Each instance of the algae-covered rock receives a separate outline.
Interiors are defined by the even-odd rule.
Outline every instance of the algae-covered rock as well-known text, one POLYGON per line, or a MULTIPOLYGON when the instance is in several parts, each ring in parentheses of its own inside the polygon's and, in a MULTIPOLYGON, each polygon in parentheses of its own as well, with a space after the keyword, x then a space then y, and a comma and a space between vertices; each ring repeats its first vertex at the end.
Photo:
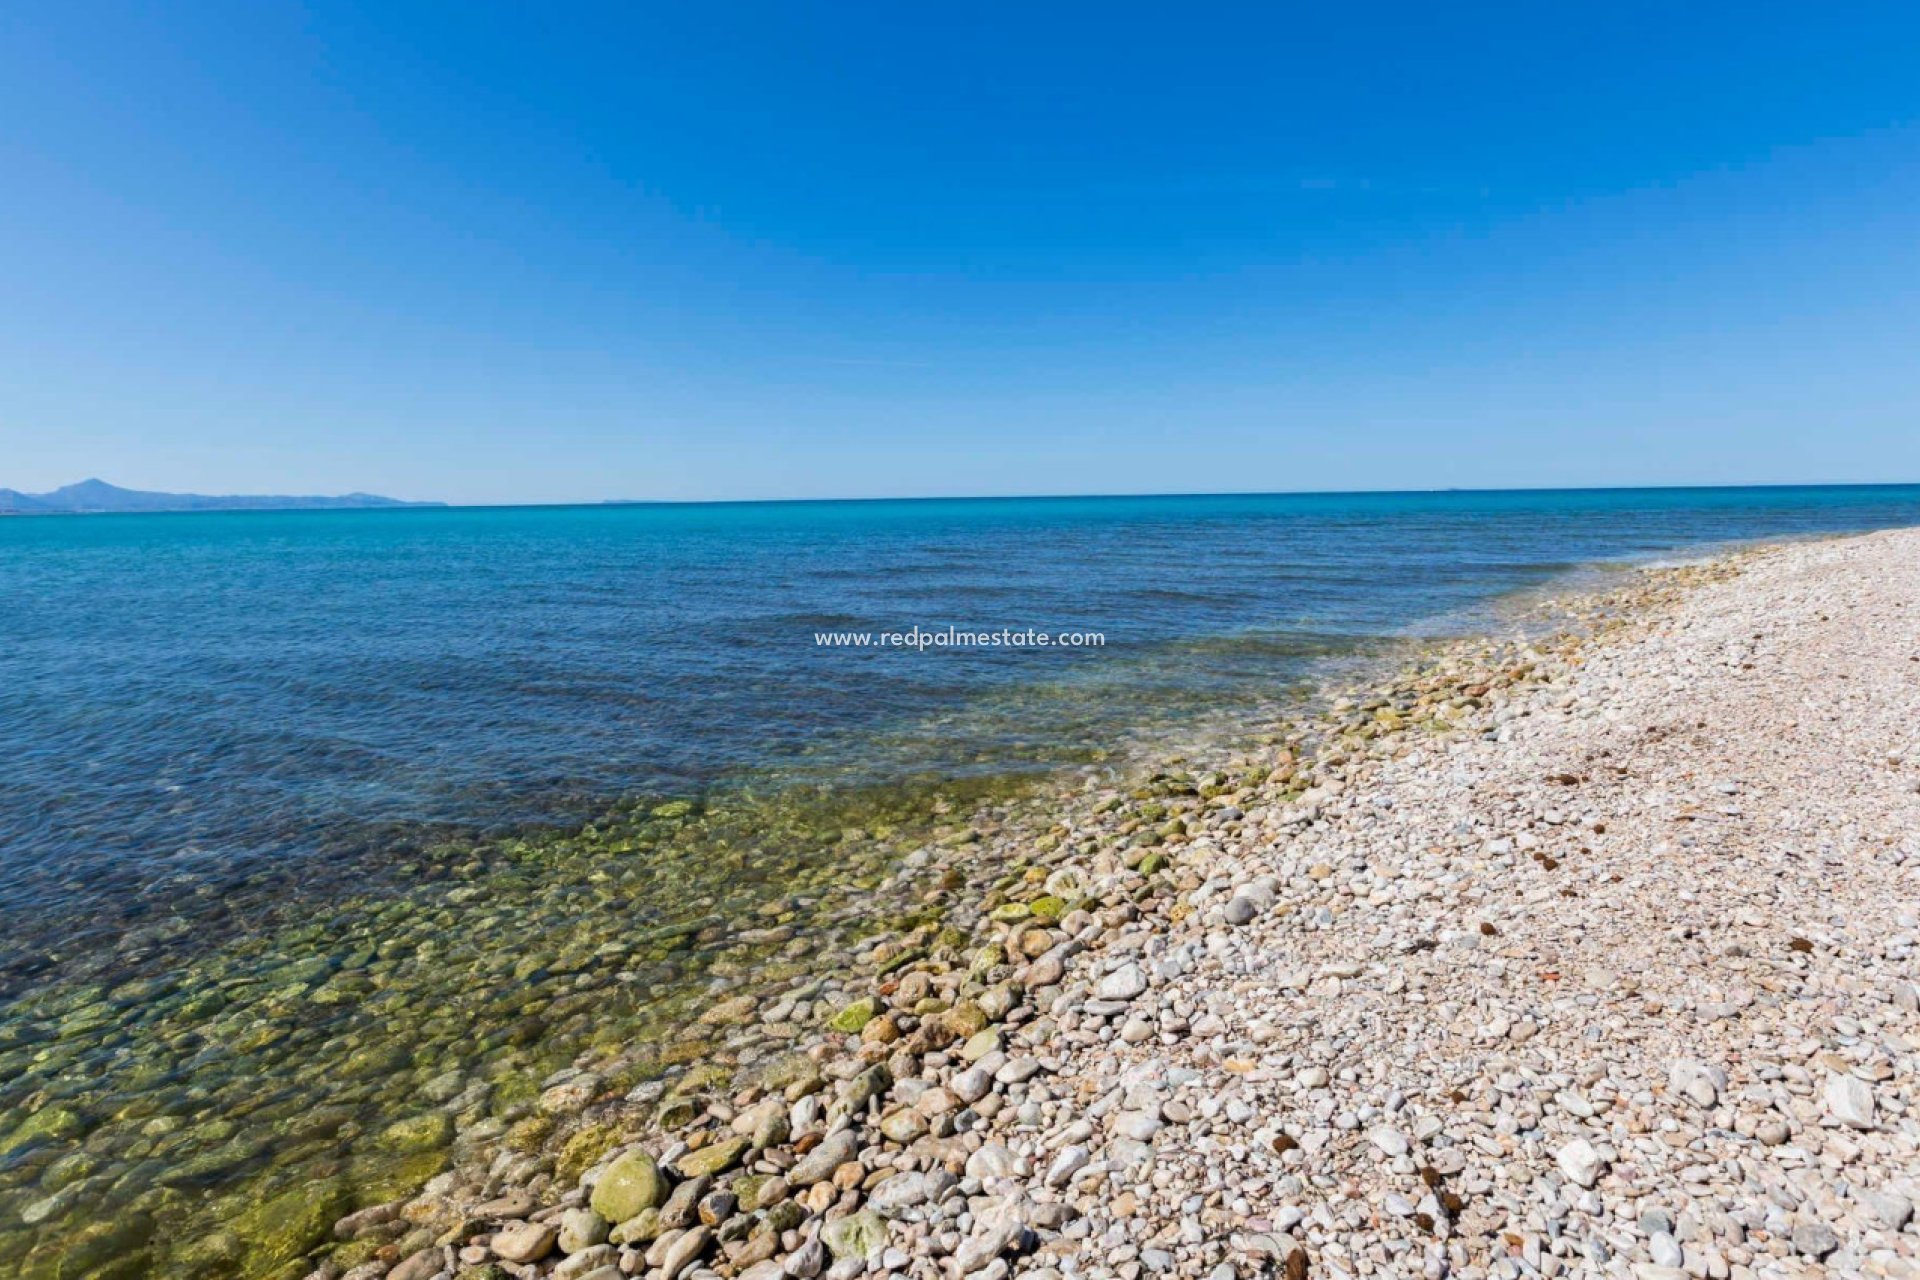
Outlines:
POLYGON ((378 1139, 379 1145, 391 1151, 409 1153, 437 1149, 450 1143, 454 1133, 454 1123, 451 1116, 443 1112, 428 1112, 416 1116, 398 1120, 381 1131, 378 1139))
POLYGON ((665 1201, 668 1191, 667 1182, 652 1156, 636 1147, 624 1153, 607 1168, 596 1185, 590 1200, 592 1209, 610 1222, 624 1224, 647 1208, 656 1208, 665 1201))
POLYGON ((986 1027, 989 1021, 986 1013, 977 1002, 968 1000, 961 1002, 941 1016, 956 1039, 970 1038, 986 1027))
POLYGON ((740 995, 714 1004, 701 1013, 697 1021, 704 1025, 743 1025, 753 1020, 758 1008, 759 1001, 752 995, 740 995))
POLYGON ((596 1163, 621 1140, 624 1130, 618 1123, 588 1124, 570 1136, 562 1148, 556 1163, 556 1176, 564 1187, 573 1185, 585 1171, 596 1163))
POLYGON ((634 1244, 644 1245, 658 1237, 664 1229, 660 1210, 653 1206, 641 1211, 632 1218, 618 1224, 611 1231, 608 1238, 610 1243, 617 1245, 634 1244))
POLYGON ((232 1231, 214 1231, 176 1246, 170 1261, 184 1274, 195 1277, 230 1276, 236 1271, 245 1253, 245 1244, 232 1231))
POLYGON ((409 1057, 404 1049, 394 1044, 375 1044, 362 1047, 351 1053, 339 1069, 341 1075, 350 1079, 362 1079, 398 1073, 406 1067, 409 1057))
POLYGON ((40 1142, 61 1142, 78 1138, 85 1130, 84 1118, 76 1111, 56 1105, 44 1107, 35 1112, 0 1141, 0 1156, 40 1142))
POLYGON ((885 1247, 887 1236, 886 1223, 873 1210, 863 1210, 828 1223, 821 1231, 821 1241, 836 1260, 855 1258, 863 1259, 885 1247))
POLYGON ((765 1090, 782 1091, 795 1086, 819 1081, 821 1077, 820 1065, 805 1053, 788 1052, 774 1056, 754 1065, 749 1072, 750 1081, 765 1090))
POLYGON ((531 1153, 539 1150, 557 1126, 557 1120, 552 1115, 530 1115, 518 1121, 508 1129, 503 1141, 509 1149, 524 1153, 531 1153))
POLYGON ((333 1223, 353 1207, 353 1194, 345 1181, 336 1179, 294 1187, 245 1211, 231 1226, 246 1245, 247 1274, 263 1274, 297 1259, 328 1238, 333 1223))
POLYGON ((733 1167, 752 1146, 748 1137, 733 1137, 716 1142, 680 1157, 677 1163, 681 1174, 689 1179, 705 1176, 715 1176, 733 1167))
POLYGON ((877 998, 870 996, 855 1001, 844 1007, 833 1016, 828 1025, 833 1030, 851 1034, 860 1032, 880 1011, 880 1003, 877 998))
POLYGON ((149 1249, 155 1222, 145 1214, 123 1214, 87 1223, 29 1255, 20 1273, 24 1280, 134 1280, 154 1273, 149 1249))
POLYGON ((670 1092, 673 1097, 687 1097, 724 1088, 731 1082, 733 1071, 723 1063, 713 1062, 698 1065, 689 1070, 677 1081, 670 1092))

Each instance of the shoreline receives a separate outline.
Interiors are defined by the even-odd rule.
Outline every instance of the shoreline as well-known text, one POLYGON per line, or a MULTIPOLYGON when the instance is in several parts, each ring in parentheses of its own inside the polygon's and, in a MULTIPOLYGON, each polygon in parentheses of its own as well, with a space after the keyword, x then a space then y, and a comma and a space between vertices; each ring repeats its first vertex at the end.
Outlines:
MULTIPOLYGON (((1383 1270, 1314 1235, 1316 1215, 1288 1206, 1263 1214, 1247 1203, 1265 1181, 1226 1186, 1200 1150, 1156 1151, 1160 1137, 1185 1125, 1190 1139, 1242 1124, 1253 1141, 1224 1145, 1218 1157, 1260 1165, 1297 1199, 1310 1186, 1366 1213, 1356 1221, 1318 1214, 1333 1235, 1434 1236, 1412 1259, 1426 1275, 1508 1264, 1513 1272, 1574 1269, 1647 1275, 1788 1273, 1831 1256, 1863 1225, 1851 1215, 1740 1232, 1781 1248, 1714 1253, 1684 1208, 1653 1206, 1639 1214, 1649 1261, 1563 1249, 1567 1235, 1515 1221, 1497 1180, 1474 1177, 1487 1154, 1477 1142, 1448 1142, 1448 1123, 1432 1112, 1401 1122, 1405 1097, 1388 1097, 1372 1117, 1300 1108, 1330 1125, 1288 1123, 1230 1088, 1284 1083, 1296 1092, 1333 1091, 1367 1066, 1265 1065, 1282 1033, 1255 1013, 1243 1028, 1207 1001, 1154 994, 1239 951, 1240 929, 1301 914, 1278 910, 1293 893, 1229 851, 1225 835, 1275 798, 1274 830, 1336 825, 1350 792, 1409 753, 1419 719, 1392 708, 1451 687, 1468 705, 1459 730, 1498 754, 1524 719, 1598 654, 1630 657, 1717 586, 1802 555, 1890 539, 1876 537, 1746 551, 1708 564, 1644 573, 1637 588, 1560 604, 1596 637, 1542 642, 1513 666, 1499 645, 1455 644, 1382 700, 1334 702, 1318 757, 1250 788, 1202 778, 1192 824, 1131 844, 1168 814, 1138 793, 1139 816, 1106 827, 1119 841, 1038 849, 1035 868, 983 904, 1003 952, 968 964, 910 966, 834 1016, 843 1032, 820 1039, 802 1064, 755 1073, 675 1126, 588 1169, 574 1188, 519 1179, 542 1193, 512 1204, 513 1171, 494 1171, 491 1209, 527 1215, 455 1253, 450 1244, 405 1256, 395 1272, 409 1279, 463 1266, 564 1256, 570 1276, 635 1259, 617 1271, 697 1275, 707 1259, 739 1275, 896 1274, 1255 1274, 1263 1266, 1343 1275, 1383 1270), (1385 1168, 1407 1180, 1407 1191, 1365 1196, 1325 1174, 1300 1174, 1338 1145, 1361 1159, 1350 1175, 1385 1168), (1167 1067, 1154 1054, 1203 1042, 1194 1067, 1167 1067), (1227 884, 1192 862, 1233 863, 1227 884), (1199 1202, 1167 1195, 1186 1174, 1199 1202)), ((1601 1210, 1628 1144, 1603 1133, 1559 1144, 1490 1142, 1500 1160, 1544 1166, 1515 1186, 1543 1186, 1563 1217, 1601 1210)), ((1258 951, 1200 988, 1218 999, 1265 978, 1276 992, 1342 997, 1377 966, 1341 959, 1272 977, 1273 954, 1258 951)), ((1792 1141, 1858 1161, 1869 1141, 1791 1132, 1808 1119, 1788 1104, 1773 1118, 1732 1117, 1725 1133, 1772 1152, 1792 1141)), ((1892 1247, 1873 1251, 1885 1274, 1902 1274, 1913 1254, 1897 1164, 1861 1204, 1892 1247)), ((1702 1110, 1732 1102, 1735 1083, 1723 1062, 1681 1060, 1651 1092, 1702 1110)), ((1509 911, 1486 910, 1393 955, 1497 955, 1509 911)), ((1513 1137, 1544 1126, 1546 1109, 1582 1121, 1641 1098, 1607 1093, 1577 1072, 1543 1107, 1517 1115, 1513 1137)), ((1500 873, 1526 864, 1550 879, 1560 860, 1527 833, 1477 842, 1500 873)), ((1495 1014, 1475 1028, 1474 1043, 1539 1044, 1548 1020, 1495 1014)), ((1830 1071, 1825 1091, 1853 1127, 1857 1075, 1830 1071)), ((1861 1085, 1904 1111, 1912 1060, 1875 1075, 1903 1087, 1861 1085)), ((1305 884, 1322 885, 1342 872, 1324 862, 1305 868, 1305 884)), ((1469 1107, 1488 1091, 1483 1078, 1448 1096, 1469 1107)), ((1791 964, 1814 949, 1796 936, 1780 945, 1791 964)), ((1308 934, 1338 934, 1332 917, 1308 920, 1308 934)), ((1628 1123, 1627 1133, 1667 1135, 1680 1129, 1628 1123)), ((1125 807, 1110 795, 1091 806, 1095 815, 1125 807)), ((1673 1189, 1655 1184, 1634 1199, 1652 1202, 1673 1189)), ((396 1212, 425 1217, 433 1197, 396 1212)))
MULTIPOLYGON (((450 1097, 414 1127, 452 1135, 453 1173, 436 1173, 423 1197, 366 1206, 341 1183, 284 1191, 196 1241, 175 1241, 165 1222, 115 1236, 90 1226, 52 1252, 36 1246, 24 1276, 50 1275, 77 1248, 101 1274, 160 1249, 182 1273, 422 1279, 442 1273, 590 1276, 609 1265, 678 1274, 861 1274, 871 1252, 878 1271, 931 1275, 1005 1266, 1070 1274, 1084 1252, 1115 1236, 1074 1200, 1132 1197, 1127 1225, 1084 1274, 1209 1274, 1303 1261, 1317 1273, 1367 1273, 1314 1246, 1309 1219, 1239 1212, 1198 1191, 1214 1220, 1145 1248, 1157 1180, 1122 1191, 1134 1163, 1179 1164, 1180 1150, 1156 1157, 1157 1136, 1183 1128, 1198 1139, 1264 1118, 1251 1098, 1208 1113, 1200 1065, 1132 1075, 1109 1068, 1197 1041, 1216 1042, 1213 1075, 1248 1092, 1276 1082, 1261 1039, 1211 1006, 1261 972, 1251 962, 1195 1000, 1161 993, 1238 955, 1240 943, 1270 921, 1305 921, 1310 942, 1342 922, 1300 912, 1342 869, 1329 860, 1325 877, 1256 875, 1261 840, 1275 857, 1353 807, 1352 792, 1411 751, 1488 741, 1513 724, 1499 715, 1578 677, 1590 654, 1614 652, 1750 566, 1890 535, 1748 548, 1708 563, 1633 572, 1629 583, 1524 606, 1566 625, 1550 639, 1440 641, 1421 674, 1376 681, 1386 695, 1340 698, 1240 755, 1181 770, 1180 760, 1124 789, 1098 783, 991 804, 872 888, 906 907, 836 974, 800 968, 781 997, 742 997, 716 972, 693 1026, 634 1079, 635 1057, 613 1046, 585 1051, 518 1102, 450 1097), (670 1200, 597 1224, 587 1202, 629 1209, 580 1181, 670 1200), (329 1237, 330 1263, 309 1271, 310 1247, 329 1237), (637 1140, 658 1163, 621 1153, 637 1140)), ((1238 1195, 1255 1198, 1332 1148, 1276 1119, 1248 1133, 1273 1161, 1238 1195)), ((1458 1193, 1432 1181, 1400 1217, 1438 1241, 1461 1241, 1461 1230, 1431 1231, 1458 1193)), ((1344 964, 1274 990, 1279 998, 1368 980, 1344 964)), ((1373 1141, 1374 1159, 1401 1163, 1421 1136, 1373 1141)), ((1436 938, 1404 955, 1452 955, 1457 939, 1436 938)), ((1482 1265, 1442 1251, 1441 1272, 1482 1265)))

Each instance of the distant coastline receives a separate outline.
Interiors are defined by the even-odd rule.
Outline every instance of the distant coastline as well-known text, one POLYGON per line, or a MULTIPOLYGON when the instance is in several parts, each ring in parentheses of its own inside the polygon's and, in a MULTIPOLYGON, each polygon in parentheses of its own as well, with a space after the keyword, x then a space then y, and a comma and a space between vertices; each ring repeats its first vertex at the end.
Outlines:
POLYGON ((202 495, 130 490, 93 478, 38 495, 0 488, 0 515, 67 515, 209 511, 322 509, 327 510, 419 507, 443 507, 445 503, 409 501, 360 492, 334 496, 240 495, 202 495))

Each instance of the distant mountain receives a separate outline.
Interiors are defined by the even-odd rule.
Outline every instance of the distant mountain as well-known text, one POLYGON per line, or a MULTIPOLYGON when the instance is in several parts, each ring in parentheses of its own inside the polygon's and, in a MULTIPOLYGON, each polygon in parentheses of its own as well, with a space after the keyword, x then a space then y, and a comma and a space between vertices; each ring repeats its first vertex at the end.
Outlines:
POLYGON ((89 479, 42 494, 26 494, 0 487, 0 514, 61 514, 293 509, 335 509, 429 507, 444 506, 436 502, 411 502, 358 492, 340 496, 214 496, 137 491, 118 487, 97 479, 89 479))

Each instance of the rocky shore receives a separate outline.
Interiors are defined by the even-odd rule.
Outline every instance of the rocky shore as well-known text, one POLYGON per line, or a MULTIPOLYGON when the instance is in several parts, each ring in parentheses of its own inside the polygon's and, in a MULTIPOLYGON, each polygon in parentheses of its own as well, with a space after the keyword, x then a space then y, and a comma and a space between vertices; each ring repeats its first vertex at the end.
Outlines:
POLYGON ((1401 679, 1214 770, 1168 770, 1127 791, 1090 788, 1048 830, 981 833, 983 842, 1018 841, 965 949, 931 929, 883 939, 833 996, 818 978, 775 1002, 720 1000, 702 1018, 730 1029, 728 1058, 610 1099, 592 1070, 561 1071, 527 1113, 551 1118, 560 1145, 455 1167, 415 1199, 355 1211, 333 1229, 367 1257, 323 1264, 313 1277, 696 1277, 1288 1275, 1746 1277, 1920 1274, 1913 1199, 1920 1194, 1920 970, 1920 532, 1753 551, 1706 567, 1649 572, 1629 588, 1566 604, 1568 628, 1549 642, 1457 646, 1401 679))
POLYGON ((852 952, 757 983, 716 984, 653 1071, 635 1073, 637 1051, 599 1041, 509 1106, 423 1089, 406 1143, 451 1153, 420 1193, 362 1205, 331 1184, 296 1186, 201 1240, 167 1240, 168 1223, 94 1222, 23 1275, 141 1275, 163 1240, 166 1274, 244 1273, 319 1280, 913 1277, 1594 1276, 1729 1280, 1809 1274, 1920 1275, 1920 986, 1920 530, 1749 551, 1706 565, 1645 571, 1615 589, 1541 606, 1526 639, 1458 644, 1219 759, 1169 761, 1120 785, 1101 773, 1042 805, 986 805, 866 890, 891 903, 889 923, 852 952))

